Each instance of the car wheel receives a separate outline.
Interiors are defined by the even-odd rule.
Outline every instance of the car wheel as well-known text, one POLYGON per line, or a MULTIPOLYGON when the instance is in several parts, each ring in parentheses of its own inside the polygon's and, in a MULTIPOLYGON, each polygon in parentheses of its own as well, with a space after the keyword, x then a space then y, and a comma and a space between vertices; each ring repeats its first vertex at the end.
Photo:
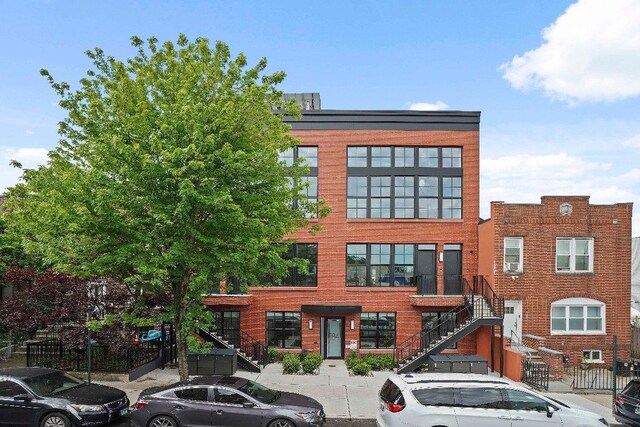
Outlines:
POLYGON ((40 427, 70 427, 70 421, 68 417, 64 414, 56 412, 45 415, 41 421, 40 427))
POLYGON ((291 421, 284 419, 276 419, 269 424, 268 427, 295 427, 295 426, 291 421))
POLYGON ((171 417, 166 415, 155 416, 151 421, 150 420, 149 427, 177 427, 178 425, 176 421, 171 417))

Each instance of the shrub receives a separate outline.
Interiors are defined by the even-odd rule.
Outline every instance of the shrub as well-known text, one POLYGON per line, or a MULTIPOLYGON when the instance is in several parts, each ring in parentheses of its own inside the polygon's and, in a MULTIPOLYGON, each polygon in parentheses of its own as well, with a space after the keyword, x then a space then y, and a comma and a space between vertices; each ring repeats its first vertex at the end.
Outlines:
POLYGON ((282 361, 284 354, 272 348, 268 348, 268 359, 269 363, 273 363, 277 361, 282 361))
POLYGON ((302 361, 302 370, 306 373, 312 373, 316 371, 321 365, 323 361, 322 356, 317 353, 307 353, 305 357, 302 361))
POLYGON ((355 350, 352 350, 347 356, 345 360, 346 366, 347 364, 348 369, 351 369, 353 365, 354 364, 361 360, 358 354, 355 350))
POLYGON ((305 358, 309 352, 308 350, 304 349, 303 348, 299 354, 299 358, 301 363, 304 362, 305 358))
POLYGON ((353 364, 352 368, 351 369, 354 375, 358 375, 365 376, 369 375, 370 369, 371 371, 371 366, 365 361, 361 359, 360 360, 353 364))
POLYGON ((298 354, 288 353, 284 355, 282 362, 283 368, 283 372, 286 374, 294 374, 299 372, 301 367, 300 359, 298 354))
POLYGON ((387 354, 379 355, 370 354, 364 357, 364 359, 371 367, 372 371, 377 371, 393 369, 395 365, 394 360, 392 356, 387 354))

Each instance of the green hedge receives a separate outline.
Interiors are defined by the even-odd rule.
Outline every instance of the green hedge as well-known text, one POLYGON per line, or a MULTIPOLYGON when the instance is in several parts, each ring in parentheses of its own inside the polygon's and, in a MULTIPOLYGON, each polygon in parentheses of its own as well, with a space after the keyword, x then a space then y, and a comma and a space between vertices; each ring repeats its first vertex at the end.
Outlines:
POLYGON ((314 373, 322 364, 323 360, 321 355, 317 353, 307 353, 304 358, 302 362, 302 369, 306 374, 314 373))
POLYGON ((395 366, 395 362, 393 356, 389 354, 382 354, 378 355, 374 354, 360 355, 355 351, 351 351, 351 353, 345 358, 345 362, 348 368, 356 375, 368 375, 371 370, 375 371, 392 370, 395 366), (368 366, 368 370, 363 366, 361 366, 363 362, 368 366), (358 373, 363 372, 365 373, 358 373))
POLYGON ((282 362, 283 370, 284 374, 295 374, 299 372, 301 367, 300 358, 298 354, 288 353, 284 355, 282 362))
POLYGON ((358 375, 365 376, 369 375, 371 368, 371 367, 365 360, 361 359, 357 360, 352 366, 351 370, 352 370, 353 374, 358 375))

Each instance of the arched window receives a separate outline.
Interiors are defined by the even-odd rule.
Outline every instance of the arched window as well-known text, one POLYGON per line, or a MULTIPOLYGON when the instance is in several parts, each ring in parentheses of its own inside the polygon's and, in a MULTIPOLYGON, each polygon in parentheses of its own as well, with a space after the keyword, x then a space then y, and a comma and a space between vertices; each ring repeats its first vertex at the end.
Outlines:
POLYGON ((569 298, 555 301, 551 306, 551 335, 600 335, 605 333, 605 323, 606 305, 602 302, 597 300, 586 298, 569 298))

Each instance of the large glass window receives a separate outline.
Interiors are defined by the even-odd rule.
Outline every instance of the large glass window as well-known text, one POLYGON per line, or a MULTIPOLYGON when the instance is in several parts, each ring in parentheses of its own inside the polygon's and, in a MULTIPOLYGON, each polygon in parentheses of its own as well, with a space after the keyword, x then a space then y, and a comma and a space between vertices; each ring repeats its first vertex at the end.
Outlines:
POLYGON ((269 347, 282 348, 301 348, 301 313, 297 312, 266 312, 266 322, 267 344, 269 347))
POLYGON ((313 243, 297 243, 289 246, 288 250, 284 255, 284 259, 302 259, 307 261, 307 267, 306 269, 295 267, 291 268, 288 276, 284 278, 281 282, 276 284, 279 286, 305 286, 312 287, 317 286, 317 244, 313 243))
POLYGON ((458 219, 462 218, 462 149, 458 147, 359 147, 348 147, 347 210, 347 218, 389 218, 458 219))
POLYGON ((577 273, 593 272, 593 238, 557 238, 556 243, 556 272, 577 273))
POLYGON ((583 298, 573 298, 558 301, 552 304, 551 313, 551 328, 552 334, 599 334, 604 333, 604 329, 605 307, 604 303, 594 300, 583 298))
POLYGON ((360 348, 393 348, 395 345, 396 323, 396 317, 395 313, 377 313, 361 313, 360 330, 360 348))
POLYGON ((346 286, 415 286, 414 268, 416 248, 414 244, 347 244, 347 263, 346 286))
POLYGON ((504 272, 523 272, 523 267, 522 261, 523 257, 523 237, 504 237, 504 272))
MULTIPOLYGON (((279 154, 279 159, 288 167, 292 166, 298 160, 302 165, 308 166, 310 172, 305 176, 301 177, 301 183, 304 187, 301 191, 301 198, 293 201, 293 209, 301 209, 305 211, 305 216, 309 218, 315 218, 317 215, 316 208, 318 200, 318 148, 315 146, 297 146, 287 149, 279 154), (304 204, 301 200, 305 200, 304 204)), ((292 186, 294 181, 290 179, 292 186)))
MULTIPOLYGON (((423 338, 427 341, 424 346, 426 347, 432 342, 440 340, 442 337, 455 330, 457 321, 457 316, 455 312, 422 312, 422 330, 428 333, 423 338)), ((447 347, 453 349, 457 348, 457 342, 447 347)))

